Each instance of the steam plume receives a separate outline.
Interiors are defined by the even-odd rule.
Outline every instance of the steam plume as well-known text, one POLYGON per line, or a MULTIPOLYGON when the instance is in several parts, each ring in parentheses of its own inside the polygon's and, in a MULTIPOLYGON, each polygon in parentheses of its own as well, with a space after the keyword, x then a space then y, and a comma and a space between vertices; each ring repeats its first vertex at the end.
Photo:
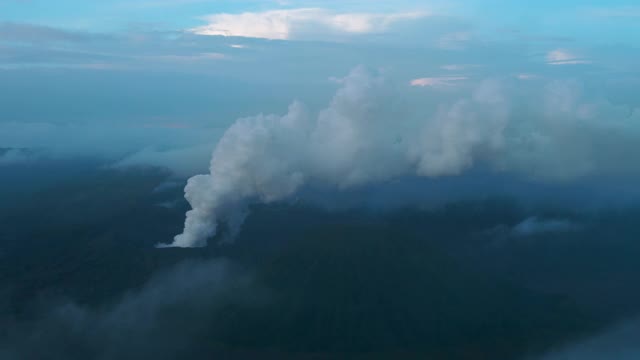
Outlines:
POLYGON ((474 154, 480 151, 497 151, 502 145, 502 132, 506 124, 507 114, 506 105, 490 84, 485 84, 469 99, 460 100, 449 107, 443 107, 430 119, 421 118, 418 114, 406 114, 393 102, 399 102, 389 90, 382 78, 362 68, 356 68, 347 77, 327 108, 313 116, 298 102, 293 103, 285 116, 265 115, 240 119, 227 130, 214 151, 210 166, 210 174, 192 177, 185 188, 186 198, 193 208, 187 214, 184 232, 174 238, 173 247, 205 246, 207 238, 215 235, 219 219, 227 220, 233 228, 238 228, 247 212, 247 201, 273 202, 289 197, 307 183, 323 183, 340 189, 367 183, 378 182, 408 174, 436 176, 457 174, 473 164, 474 154))
POLYGON ((638 146, 638 128, 633 120, 640 112, 625 112, 607 103, 586 104, 580 101, 580 91, 571 83, 556 82, 544 89, 543 106, 531 107, 531 114, 510 116, 513 105, 503 94, 501 82, 491 80, 482 81, 470 95, 446 104, 404 106, 405 97, 379 75, 358 67, 347 76, 328 106, 316 115, 312 114, 301 103, 293 102, 285 115, 260 115, 237 120, 226 132, 213 152, 209 174, 191 177, 185 189, 186 198, 193 208, 187 214, 183 233, 176 236, 170 247, 197 247, 206 245, 207 239, 215 235, 219 220, 226 221, 232 233, 237 232, 248 213, 248 203, 256 201, 266 203, 286 199, 306 185, 316 184, 341 189, 410 175, 432 177, 457 175, 480 161, 498 169, 524 173, 530 176, 545 179, 566 179, 586 175, 600 168, 612 171, 636 166, 628 163, 613 164, 610 160, 622 152, 638 146), (602 122, 603 115, 618 117, 617 121, 602 122), (597 145, 604 150, 594 156, 593 147, 597 145))

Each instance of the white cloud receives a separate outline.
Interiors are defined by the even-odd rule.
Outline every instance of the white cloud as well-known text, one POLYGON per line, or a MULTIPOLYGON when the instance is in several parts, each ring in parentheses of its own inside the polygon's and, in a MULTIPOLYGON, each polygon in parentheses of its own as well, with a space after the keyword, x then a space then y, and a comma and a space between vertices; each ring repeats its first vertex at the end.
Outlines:
POLYGON ((470 64, 448 64, 446 65, 442 65, 440 68, 444 70, 451 71, 458 71, 467 70, 467 69, 480 67, 480 65, 470 64))
POLYGON ((364 34, 385 32, 395 23, 419 19, 429 14, 424 12, 407 12, 386 14, 378 13, 337 13, 329 10, 318 8, 304 8, 300 9, 275 10, 260 12, 248 12, 237 14, 224 13, 211 15, 205 18, 209 24, 189 30, 192 32, 201 35, 233 36, 285 40, 289 40, 312 37, 317 35, 336 34, 364 34))
POLYGON ((556 49, 547 53, 546 58, 547 63, 551 65, 567 65, 584 64, 588 64, 592 62, 571 52, 565 49, 556 49))
POLYGON ((429 77, 419 78, 411 80, 410 85, 413 86, 424 87, 441 88, 445 88, 457 86, 462 81, 468 80, 468 78, 463 76, 442 76, 438 77, 429 77))

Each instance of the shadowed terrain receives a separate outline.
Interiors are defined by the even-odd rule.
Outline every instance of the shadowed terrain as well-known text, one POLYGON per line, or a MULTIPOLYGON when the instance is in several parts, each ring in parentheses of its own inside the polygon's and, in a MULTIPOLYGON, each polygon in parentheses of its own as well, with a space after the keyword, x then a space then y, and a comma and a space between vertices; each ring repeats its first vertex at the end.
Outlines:
MULTIPOLYGON (((5 353, 40 359, 46 346, 48 358, 97 358, 149 356, 206 358, 215 354, 238 358, 260 356, 295 357, 365 356, 470 359, 516 359, 540 353, 591 334, 637 312, 640 296, 635 276, 640 270, 636 209, 580 212, 555 208, 525 208, 512 199, 496 197, 447 204, 428 209, 419 208, 326 210, 320 207, 301 204, 256 205, 234 243, 211 241, 210 247, 197 249, 154 249, 154 245, 180 231, 185 204, 181 197, 181 186, 162 172, 144 170, 122 171, 90 169, 52 185, 25 193, 17 206, 3 206, 0 221, 0 271, 3 299, 0 309, 5 353), (520 231, 523 221, 533 216, 542 219, 563 219, 576 227, 520 231), (124 316, 133 318, 125 328, 116 326, 124 316), (130 341, 118 340, 119 333, 130 341), (84 349, 78 353, 73 344, 84 349)), ((218 239, 225 239, 224 224, 218 239)))

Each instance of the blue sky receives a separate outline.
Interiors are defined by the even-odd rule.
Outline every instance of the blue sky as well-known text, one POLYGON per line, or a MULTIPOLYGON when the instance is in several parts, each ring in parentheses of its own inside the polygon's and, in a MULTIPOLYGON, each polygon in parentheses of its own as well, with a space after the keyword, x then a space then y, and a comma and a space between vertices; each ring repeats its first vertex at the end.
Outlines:
POLYGON ((637 31, 638 6, 636 1, 626 0, 602 1, 582 1, 574 0, 556 1, 542 0, 534 3, 522 0, 508 1, 490 0, 428 1, 331 1, 318 1, 292 0, 288 1, 210 0, 142 0, 135 1, 113 0, 98 1, 64 0, 53 2, 45 0, 2 0, 0 4, 0 20, 31 23, 92 31, 110 31, 127 29, 133 26, 145 25, 165 29, 178 30, 198 25, 202 16, 218 13, 258 12, 267 10, 318 7, 337 11, 378 12, 428 9, 444 15, 465 17, 485 26, 505 26, 531 30, 537 28, 545 33, 554 32, 558 36, 575 36, 580 34, 586 39, 604 41, 616 31, 619 38, 633 40, 633 30, 637 31))
MULTIPOLYGON (((76 0, 0 0, 0 147, 44 147, 61 156, 91 153, 117 161, 142 151, 148 159, 150 151, 209 151, 227 127, 240 117, 263 113, 283 113, 294 99, 304 102, 312 111, 323 108, 353 69, 361 66, 381 72, 403 94, 402 98, 437 112, 440 104, 453 103, 469 96, 487 80, 497 81, 513 92, 512 106, 529 109, 559 87, 579 118, 594 108, 630 115, 640 106, 640 70, 640 6, 629 0, 601 1, 536 1, 462 0, 458 1, 292 0, 267 1, 183 0, 98 1, 76 0)), ((206 161, 201 161, 194 168, 206 167, 206 161)))
POLYGON ((341 14, 367 13, 372 14, 384 14, 410 12, 425 12, 434 17, 449 18, 452 23, 464 23, 476 33, 492 39, 507 31, 516 31, 543 36, 570 39, 584 45, 622 44, 637 47, 637 39, 640 32, 640 6, 633 0, 589 0, 585 1, 571 0, 559 1, 543 0, 533 3, 521 0, 508 1, 492 0, 425 1, 405 0, 398 1, 358 0, 335 1, 293 0, 141 0, 134 1, 114 0, 97 1, 63 0, 53 2, 45 0, 0 0, 0 22, 7 22, 38 25, 77 31, 105 33, 140 31, 184 31, 207 23, 207 17, 217 14, 261 13, 271 11, 287 11, 306 8, 318 8, 341 14))

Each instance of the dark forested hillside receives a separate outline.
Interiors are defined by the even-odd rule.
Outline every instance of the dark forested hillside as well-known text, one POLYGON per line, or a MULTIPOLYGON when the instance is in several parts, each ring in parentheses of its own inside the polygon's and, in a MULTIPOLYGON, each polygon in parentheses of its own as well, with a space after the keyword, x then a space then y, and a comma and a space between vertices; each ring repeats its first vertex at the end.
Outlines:
POLYGON ((524 207, 512 199, 496 197, 457 202, 428 209, 409 207, 384 211, 365 208, 333 211, 301 203, 255 206, 235 242, 225 242, 225 228, 207 249, 155 249, 154 244, 168 241, 181 229, 186 203, 181 199, 182 186, 160 172, 96 170, 26 194, 12 206, 4 206, 0 220, 0 263, 2 348, 8 355, 25 354, 26 358, 42 358, 46 344, 57 343, 45 353, 52 358, 99 358, 107 353, 134 359, 134 354, 204 358, 220 353, 237 359, 254 354, 299 357, 315 355, 358 357, 373 353, 407 357, 443 359, 516 359, 545 352, 553 347, 591 335, 640 309, 640 292, 635 275, 640 271, 638 233, 635 222, 640 212, 634 209, 581 212, 569 209, 524 207), (130 309, 148 309, 152 317, 130 309), (123 328, 118 323, 126 319, 131 324, 123 328))

